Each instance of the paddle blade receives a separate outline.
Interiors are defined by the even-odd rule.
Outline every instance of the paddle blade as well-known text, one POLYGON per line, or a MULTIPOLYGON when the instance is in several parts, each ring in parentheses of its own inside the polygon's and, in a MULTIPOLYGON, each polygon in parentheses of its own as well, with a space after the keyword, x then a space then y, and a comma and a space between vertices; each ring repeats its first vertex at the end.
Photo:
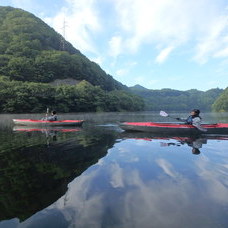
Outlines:
POLYGON ((168 117, 169 115, 164 111, 160 111, 160 115, 164 117, 168 117))

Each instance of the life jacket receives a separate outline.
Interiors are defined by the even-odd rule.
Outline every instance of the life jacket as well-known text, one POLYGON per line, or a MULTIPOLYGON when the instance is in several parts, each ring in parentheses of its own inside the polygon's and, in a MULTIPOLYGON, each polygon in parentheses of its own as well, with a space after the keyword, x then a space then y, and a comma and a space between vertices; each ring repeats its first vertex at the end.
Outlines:
POLYGON ((190 115, 186 120, 186 122, 185 120, 186 124, 192 125, 193 121, 194 118, 199 117, 200 119, 202 118, 198 115, 193 115, 195 116, 190 115))
POLYGON ((45 120, 52 121, 57 121, 57 115, 53 115, 46 118, 48 119, 45 120))

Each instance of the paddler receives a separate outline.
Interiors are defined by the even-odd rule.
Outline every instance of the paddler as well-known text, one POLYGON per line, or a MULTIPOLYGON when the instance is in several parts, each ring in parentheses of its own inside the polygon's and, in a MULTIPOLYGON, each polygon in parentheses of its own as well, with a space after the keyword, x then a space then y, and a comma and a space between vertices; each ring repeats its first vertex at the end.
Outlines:
POLYGON ((41 120, 53 121, 57 121, 58 120, 56 111, 52 111, 51 115, 44 118, 41 120))
POLYGON ((198 109, 193 109, 190 113, 189 117, 187 119, 177 118, 175 118, 179 121, 181 121, 185 122, 185 124, 193 125, 195 127, 199 130, 204 132, 206 131, 208 131, 201 126, 202 118, 198 115, 200 114, 200 110, 198 109))

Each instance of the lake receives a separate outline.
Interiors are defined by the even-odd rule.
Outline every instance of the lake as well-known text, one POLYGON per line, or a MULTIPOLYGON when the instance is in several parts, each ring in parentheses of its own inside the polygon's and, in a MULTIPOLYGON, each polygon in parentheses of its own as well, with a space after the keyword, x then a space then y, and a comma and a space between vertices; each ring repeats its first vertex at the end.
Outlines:
MULTIPOLYGON (((135 113, 99 113, 61 114, 58 118, 67 119, 85 119, 86 121, 82 128, 63 128, 37 129, 14 126, 12 122, 12 118, 41 118, 42 114, 0 114, 0 228, 37 227, 83 227, 104 228, 163 227, 228 227, 228 135, 188 137, 174 136, 170 137, 140 133, 128 133, 121 130, 118 124, 123 121, 152 121, 165 122, 173 120, 162 117, 156 112, 139 112, 135 113)), ((204 122, 211 123, 221 122, 228 123, 228 113, 202 113, 204 122)), ((174 117, 186 117, 188 113, 173 113, 169 114, 174 117)))

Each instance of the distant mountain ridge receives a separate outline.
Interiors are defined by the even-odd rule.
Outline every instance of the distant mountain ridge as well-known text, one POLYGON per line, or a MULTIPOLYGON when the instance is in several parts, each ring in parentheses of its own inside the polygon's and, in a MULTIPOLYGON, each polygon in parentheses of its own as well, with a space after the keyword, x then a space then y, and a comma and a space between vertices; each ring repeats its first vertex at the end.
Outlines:
POLYGON ((222 93, 224 89, 211 89, 205 92, 194 89, 183 91, 176 90, 170 89, 165 89, 157 90, 147 89, 139 85, 137 85, 129 88, 135 94, 143 98, 145 103, 145 110, 159 110, 182 111, 186 111, 190 110, 194 108, 198 108, 205 111, 210 111, 212 108, 212 106, 216 100, 222 93))
POLYGON ((150 90, 138 84, 137 84, 131 87, 128 87, 132 90, 150 90))

